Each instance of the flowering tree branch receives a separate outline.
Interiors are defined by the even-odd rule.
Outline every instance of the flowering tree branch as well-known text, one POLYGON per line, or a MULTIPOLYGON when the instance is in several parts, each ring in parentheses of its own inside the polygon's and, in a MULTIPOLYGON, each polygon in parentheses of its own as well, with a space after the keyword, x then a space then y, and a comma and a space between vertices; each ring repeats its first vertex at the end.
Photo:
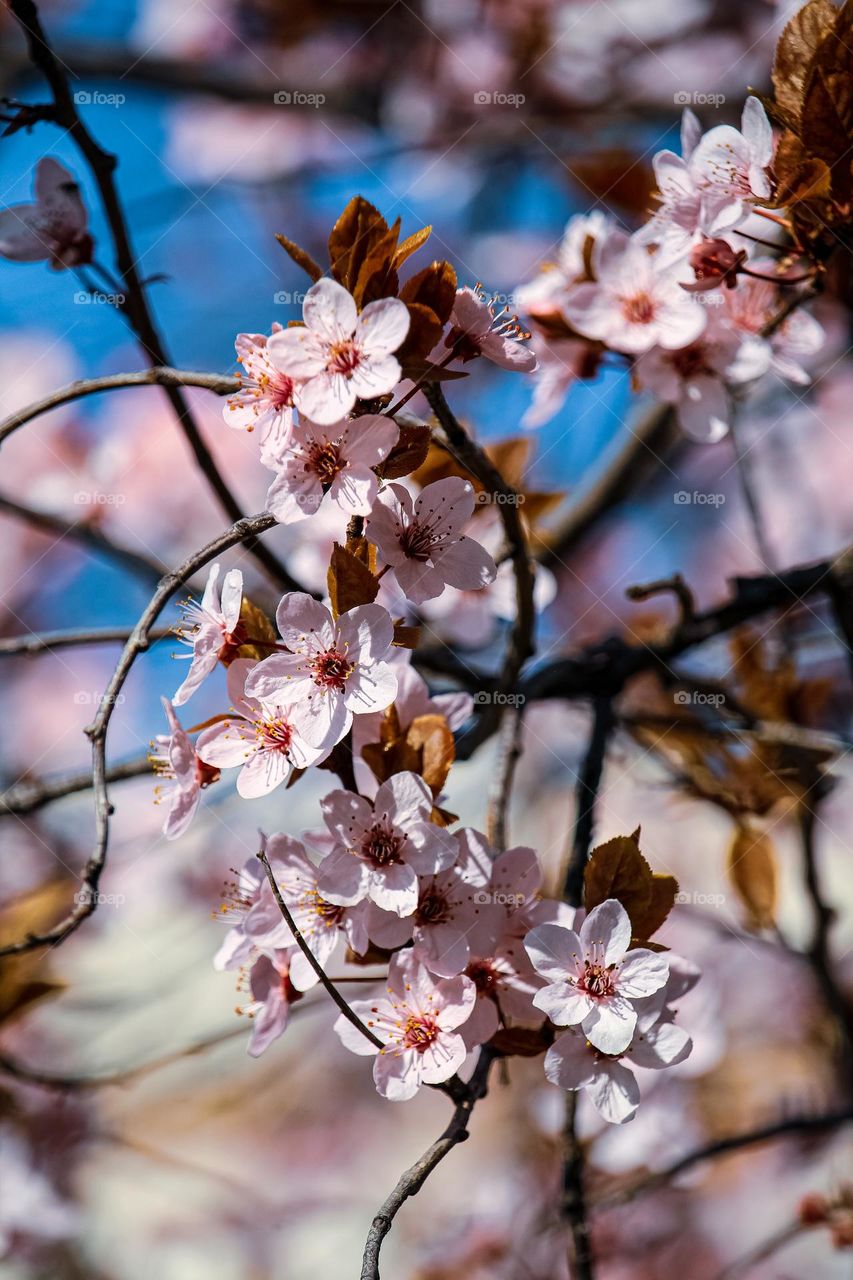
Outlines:
MULTIPOLYGON (((118 643, 125 644, 131 634, 129 628, 102 628, 94 630, 64 631, 46 632, 0 639, 0 657, 11 656, 31 656, 63 648, 118 643)), ((150 644, 176 635, 173 628, 152 629, 149 638, 150 644)))
MULTIPOLYGON (((34 812, 47 804, 73 794, 91 789, 93 785, 93 770, 89 769, 51 778, 27 780, 17 783, 0 794, 0 817, 7 815, 22 816, 34 812)), ((148 755, 110 767, 106 771, 106 782, 111 783, 151 775, 151 763, 148 755)))
POLYGON ((97 909, 98 887, 106 860, 109 834, 109 820, 112 812, 107 793, 108 775, 105 756, 106 733, 117 699, 138 655, 150 644, 149 634, 158 617, 176 590, 198 570, 213 561, 221 552, 258 535, 274 525, 276 520, 266 512, 250 517, 244 517, 187 559, 174 571, 164 576, 126 643, 101 702, 97 715, 85 731, 92 744, 92 782, 94 793, 96 835, 94 848, 84 868, 81 887, 76 896, 76 906, 54 928, 42 934, 31 934, 19 941, 0 948, 0 956, 19 954, 44 946, 52 946, 62 942, 82 924, 97 909))

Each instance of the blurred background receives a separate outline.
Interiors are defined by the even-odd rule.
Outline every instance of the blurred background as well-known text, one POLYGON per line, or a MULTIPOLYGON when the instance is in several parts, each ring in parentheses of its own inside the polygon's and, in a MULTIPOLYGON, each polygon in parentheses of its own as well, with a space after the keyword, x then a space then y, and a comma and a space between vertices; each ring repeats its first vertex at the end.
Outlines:
MULTIPOLYGON (((555 254, 568 216, 603 208, 632 229, 650 208, 652 154, 677 142, 681 107, 691 105, 705 125, 738 121, 747 88, 766 89, 775 38, 792 5, 721 0, 525 0, 294 4, 273 0, 65 0, 40 7, 89 129, 119 160, 117 178, 141 272, 174 366, 231 373, 235 334, 299 318, 305 279, 273 239, 281 231, 323 261, 327 232, 350 196, 361 193, 407 233, 432 223, 431 254, 453 262, 461 281, 509 296, 555 254)), ((256 827, 297 833, 314 823, 323 774, 246 806, 227 782, 210 790, 187 837, 166 843, 150 776, 120 783, 100 910, 59 950, 5 963, 0 971, 0 1055, 68 1077, 60 1089, 15 1080, 0 1060, 0 1274, 13 1280, 303 1280, 354 1276, 369 1219, 400 1173, 445 1125, 446 1099, 425 1095, 401 1109, 378 1098, 365 1062, 342 1049, 318 993, 299 1006, 286 1036, 259 1061, 249 1060, 233 975, 213 972, 221 886, 256 848, 256 827)), ((649 749, 639 730, 663 697, 651 684, 631 688, 605 771, 596 833, 600 840, 642 826, 644 851, 656 870, 675 872, 684 893, 662 939, 701 965, 707 974, 680 1014, 697 1047, 686 1064, 644 1084, 648 1096, 632 1125, 610 1130, 582 1108, 594 1194, 628 1174, 659 1169, 714 1138, 791 1114, 829 1110, 838 1100, 833 1031, 806 961, 813 921, 802 888, 800 837, 783 795, 752 817, 771 835, 777 890, 770 920, 755 922, 725 868, 738 805, 684 783, 684 759, 649 749)), ((816 309, 828 336, 811 388, 767 387, 743 409, 738 439, 760 507, 761 554, 730 440, 706 448, 656 434, 594 522, 549 558, 557 589, 540 622, 540 659, 618 633, 650 638, 674 617, 666 602, 629 603, 625 588, 681 571, 704 607, 725 597, 728 578, 835 555, 852 540, 847 270, 838 270, 816 309)), ((0 458, 2 635, 134 624, 160 572, 225 527, 158 388, 88 398, 36 419, 4 444, 0 458), (80 525, 143 557, 135 566, 80 543, 80 525)), ((384 1264, 392 1280, 564 1280, 568 1273, 558 1211, 563 1096, 545 1082, 539 1061, 516 1060, 473 1119, 472 1137, 399 1215, 384 1264)), ((845 1129, 749 1149, 594 1218, 603 1280, 710 1279, 795 1221, 804 1194, 836 1194, 851 1168, 845 1129)), ((76 378, 142 368, 145 361, 115 308, 86 294, 72 272, 0 261, 0 416, 76 378)), ((853 980, 849 679, 832 621, 818 604, 799 613, 784 636, 773 617, 752 632, 769 670, 795 634, 796 669, 769 713, 821 734, 834 783, 819 806, 816 838, 840 984, 853 980)), ((0 788, 87 769, 87 725, 119 651, 107 645, 0 659, 0 788)), ((91 796, 83 792, 35 811, 0 816, 0 941, 53 924, 72 896, 92 843, 91 796)), ((526 488, 560 493, 544 524, 558 531, 649 411, 615 367, 574 388, 562 411, 530 438, 526 488)), ((590 726, 582 703, 531 706, 510 821, 513 841, 536 846, 556 887, 575 811, 573 787, 590 726)), ((28 201, 37 160, 55 155, 81 183, 100 262, 112 267, 111 241, 92 181, 69 138, 45 123, 0 142, 0 206, 28 201)), ((139 759, 164 726, 159 700, 180 681, 168 639, 138 661, 110 723, 109 761, 139 759)), ((486 442, 515 439, 532 394, 528 381, 488 366, 447 391, 456 410, 486 442)), ((224 427, 220 400, 190 392, 208 444, 247 512, 261 510, 268 481, 251 438, 224 427)), ((817 1229, 795 1233, 783 1253, 750 1263, 749 1276, 841 1279, 852 1274, 850 1256, 817 1229)), ((447 802, 466 824, 480 826, 496 748, 489 742, 451 773, 447 802)), ((45 99, 15 22, 0 9, 0 66, 7 95, 31 103, 45 99)), ((313 535, 279 528, 267 539, 305 584, 322 586, 324 551, 313 535)), ((733 646, 720 641, 684 661, 699 680, 733 679, 733 646)), ((488 612, 478 648, 484 666, 498 655, 504 623, 488 612)), ((192 704, 199 721, 221 706, 225 678, 219 672, 192 704)), ((261 601, 272 597, 248 555, 229 554, 261 601)), ((437 617, 434 632, 454 641, 453 618, 437 617)))

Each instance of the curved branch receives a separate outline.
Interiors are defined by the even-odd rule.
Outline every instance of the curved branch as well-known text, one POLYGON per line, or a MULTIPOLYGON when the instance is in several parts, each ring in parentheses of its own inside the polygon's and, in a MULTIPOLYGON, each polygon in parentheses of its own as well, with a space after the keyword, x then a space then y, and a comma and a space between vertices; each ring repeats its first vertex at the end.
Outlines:
POLYGON ((43 946, 52 946, 62 942, 96 910, 100 878, 106 861, 112 807, 108 801, 105 745, 107 729, 120 692, 138 655, 148 647, 150 629, 174 593, 194 573, 231 547, 258 535, 275 524, 275 518, 267 512, 240 520, 192 555, 176 570, 165 575, 133 630, 120 656, 95 718, 85 731, 92 744, 92 773, 96 826, 95 845, 84 869, 82 885, 75 896, 75 906, 63 920, 51 930, 41 935, 31 934, 18 942, 0 948, 0 956, 22 953, 43 946))
POLYGON ((514 693, 520 672, 526 660, 533 656, 535 649, 534 573, 516 490, 505 481, 499 470, 480 446, 471 438, 450 409, 440 383, 431 383, 424 387, 424 394, 445 434, 451 452, 458 462, 491 493, 501 498, 498 507, 513 564, 516 586, 516 613, 496 691, 499 696, 490 706, 490 714, 482 718, 492 727, 497 727, 507 703, 500 696, 514 693))
POLYGON ((494 1056, 488 1048, 482 1048, 476 1067, 463 1097, 458 1101, 451 1119, 444 1132, 402 1176, 373 1219, 366 1242, 362 1263, 361 1280, 380 1280, 379 1257, 382 1244, 391 1229, 395 1216, 407 1199, 417 1194, 430 1174, 453 1148, 467 1139, 469 1122, 476 1102, 486 1095, 488 1086, 488 1075, 494 1056))
POLYGON ((159 580, 167 571, 167 566, 153 558, 116 543, 96 527, 85 522, 69 522, 64 518, 19 503, 0 494, 0 511, 23 521, 43 532, 57 535, 59 540, 68 538, 94 552, 99 553, 122 564, 137 576, 149 582, 159 580))
POLYGON ((384 1049, 384 1042, 368 1028, 351 1008, 328 977, 299 930, 281 893, 265 851, 261 850, 256 855, 263 866, 277 905, 297 944, 322 985, 345 1018, 372 1044, 380 1050, 384 1049))
POLYGON ((163 387, 193 386, 207 389, 218 395, 232 394, 240 389, 240 378, 199 372, 179 370, 161 366, 153 366, 145 370, 74 381, 19 410, 0 422, 0 445, 19 428, 46 412, 92 394, 134 386, 155 385, 163 387))
MULTIPOLYGON (((138 270, 126 220, 114 179, 118 158, 100 147, 81 119, 64 69, 56 57, 45 35, 34 0, 9 0, 9 8, 22 29, 31 62, 45 77, 52 95, 52 117, 73 139, 90 169, 98 188, 115 249, 116 264, 127 294, 123 312, 151 366, 157 368, 170 366, 164 343, 157 329, 138 270)), ((243 519, 241 508, 208 450, 199 427, 180 386, 164 385, 164 389, 198 465, 229 519, 235 523, 243 519)), ((246 547, 283 590, 299 590, 283 563, 254 537, 246 539, 246 547)))
MULTIPOLYGON (((28 780, 17 783, 0 794, 0 817, 11 815, 22 816, 33 812, 47 804, 69 795, 88 790, 93 786, 92 770, 85 771, 39 780, 28 780)), ((150 759, 147 756, 122 763, 107 770, 106 781, 112 783, 153 774, 150 759)))
POLYGON ((853 1108, 849 1106, 826 1114, 794 1116, 743 1133, 720 1139, 685 1155, 665 1168, 628 1185, 595 1195, 592 1199, 595 1208, 610 1208, 629 1202, 634 1196, 658 1189, 683 1173, 706 1161, 737 1152, 762 1143, 784 1137, 817 1133, 853 1122, 853 1108))
MULTIPOLYGON (((0 657, 13 656, 32 656, 62 648, 117 643, 125 644, 131 633, 128 627, 73 631, 74 630, 48 632, 0 639, 0 657)), ((171 627, 150 631, 149 641, 153 643, 170 637, 175 638, 175 632, 171 627)))

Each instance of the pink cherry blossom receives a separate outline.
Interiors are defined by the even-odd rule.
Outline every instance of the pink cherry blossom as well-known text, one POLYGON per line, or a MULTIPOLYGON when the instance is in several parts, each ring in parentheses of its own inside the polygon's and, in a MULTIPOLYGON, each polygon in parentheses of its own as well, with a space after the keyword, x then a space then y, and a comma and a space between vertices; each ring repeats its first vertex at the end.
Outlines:
POLYGON ((169 809, 162 828, 167 839, 176 839, 188 828, 197 810, 201 790, 219 779, 219 770, 210 766, 199 757, 187 733, 182 727, 169 700, 163 697, 161 701, 172 732, 168 735, 159 735, 152 745, 158 749, 149 756, 156 774, 161 778, 175 781, 164 793, 158 786, 157 803, 167 803, 169 809))
POLYGON ((463 864, 419 879, 417 904, 413 916, 402 919, 375 909, 370 914, 367 927, 371 940, 380 946, 391 949, 412 937, 414 955, 431 973, 441 976, 453 976, 465 970, 471 956, 489 953, 499 937, 504 917, 500 909, 492 904, 483 879, 477 870, 463 864))
POLYGON ((434 800, 428 786, 416 773, 405 772, 394 775, 380 786, 372 803, 353 792, 339 790, 326 795, 321 805, 328 832, 311 832, 305 839, 325 855, 319 869, 318 888, 324 899, 342 905, 353 905, 368 898, 381 907, 404 917, 414 913, 418 905, 418 875, 430 876, 449 867, 458 855, 455 836, 429 820, 434 800))
POLYGON ((592 377, 596 372, 600 359, 600 348, 582 338, 567 338, 555 339, 536 334, 531 344, 537 353, 539 358, 533 384, 533 399, 520 424, 526 428, 538 427, 549 421, 561 408, 572 386, 578 379, 592 377))
MULTIPOLYGON (((367 902, 347 907, 328 902, 318 891, 318 868, 308 857, 302 844, 288 835, 274 834, 262 841, 282 897, 291 912, 297 929, 324 970, 340 940, 344 938, 355 953, 362 954, 368 946, 367 921, 367 902)), ((275 899, 266 874, 261 867, 261 877, 251 898, 241 926, 242 932, 259 947, 294 947, 290 962, 289 977, 297 990, 306 991, 320 982, 316 972, 297 945, 275 899)), ((246 870, 251 877, 252 869, 247 865, 246 870)))
POLYGON ((599 339, 614 350, 637 355, 655 345, 670 349, 686 346, 697 339, 707 323, 705 309, 681 288, 680 277, 684 270, 677 265, 660 264, 648 250, 635 240, 615 231, 597 248, 595 256, 596 282, 579 284, 569 294, 564 304, 564 314, 571 325, 587 337, 599 339))
POLYGON ((415 500, 403 485, 394 483, 387 485, 371 512, 365 531, 369 540, 376 544, 385 562, 393 567, 398 586, 413 605, 440 596, 446 585, 464 589, 480 589, 494 580, 497 568, 490 554, 475 540, 461 533, 474 511, 475 497, 473 486, 461 477, 450 477, 427 485, 415 500))
POLYGON ((88 215, 81 198, 79 188, 72 175, 52 157, 45 157, 37 165, 34 188, 35 202, 11 207, 0 210, 0 255, 13 261, 30 262, 48 259, 53 269, 58 270, 88 264, 92 257, 93 241, 87 231, 88 215))
POLYGON ((252 1032, 248 1049, 249 1056, 258 1057, 277 1039, 282 1035, 288 1024, 292 1004, 301 997, 301 992, 297 990, 290 978, 290 966, 293 957, 291 951, 276 949, 269 954, 261 953, 256 957, 249 973, 249 985, 252 1001, 246 1010, 252 1020, 252 1032))
POLYGON ((477 1001, 471 1016, 462 1029, 461 1033, 469 1050, 489 1041, 502 1026, 513 1025, 537 1026, 544 1021, 544 1015, 534 1006, 533 997, 544 986, 544 980, 534 969, 520 941, 513 938, 506 938, 488 952, 473 954, 464 972, 473 982, 477 991, 477 1001))
POLYGON ((692 170, 710 186, 735 199, 748 200, 752 197, 766 198, 772 193, 767 171, 773 157, 773 139, 771 126, 763 106, 758 98, 749 96, 743 110, 740 131, 729 125, 721 125, 712 129, 698 142, 690 160, 692 170))
POLYGON ((277 369, 297 383, 296 407, 313 422, 325 425, 338 422, 350 412, 358 398, 370 400, 392 391, 401 378, 401 367, 393 354, 405 339, 409 326, 409 313, 404 303, 394 297, 370 302, 359 315, 354 299, 341 284, 323 277, 308 290, 303 305, 304 326, 285 329, 273 335, 266 344, 270 359, 277 369))
POLYGON ((219 769, 240 767, 237 783, 237 792, 246 800, 263 796, 288 780, 294 768, 305 769, 323 759, 328 750, 308 745, 293 720, 291 706, 268 700, 263 703, 245 694, 246 681, 258 663, 238 658, 229 665, 227 673, 228 696, 234 712, 203 731, 198 738, 196 749, 201 759, 219 769))
POLYGON ((535 925, 557 922, 569 929, 574 921, 574 911, 567 904, 541 897, 542 868, 535 850, 526 846, 514 846, 498 855, 483 834, 472 828, 466 828, 457 833, 460 849, 460 860, 483 869, 486 878, 489 900, 500 908, 504 918, 500 935, 503 940, 522 939, 535 925))
POLYGON ((457 290, 449 322, 451 326, 443 344, 464 362, 482 355, 503 369, 523 372, 533 372, 537 364, 536 354, 522 341, 530 336, 521 329, 516 317, 510 315, 506 306, 496 312, 495 303, 486 298, 478 285, 477 290, 466 287, 457 290))
POLYGON ((281 524, 290 524, 314 515, 326 494, 347 516, 368 515, 377 497, 379 482, 373 469, 385 459, 399 438, 399 428, 391 419, 377 415, 365 415, 355 419, 322 426, 303 419, 292 429, 286 454, 282 460, 278 474, 267 495, 267 508, 281 524))
POLYGON ((675 350, 665 350, 657 346, 641 356, 634 367, 636 389, 649 391, 662 401, 676 406, 679 423, 686 435, 702 443, 716 443, 728 433, 731 415, 731 398, 725 384, 744 381, 763 372, 761 366, 748 361, 739 335, 712 318, 703 334, 691 345, 675 350))
POLYGON ((345 1047, 360 1055, 376 1055, 373 1074, 378 1092, 391 1101, 412 1099, 423 1084, 436 1084, 451 1078, 463 1063, 467 1053, 464 1041, 457 1030, 471 1014, 476 997, 475 984, 463 975, 436 981, 409 951, 394 957, 390 963, 386 994, 374 1000, 353 1001, 350 1007, 385 1045, 380 1051, 343 1015, 338 1018, 334 1028, 345 1047))
POLYGON ((172 700, 175 706, 183 705, 216 666, 221 656, 242 643, 236 633, 239 622, 242 600, 242 573, 235 568, 227 572, 220 589, 218 581, 221 567, 216 562, 211 567, 200 605, 191 601, 184 607, 185 619, 191 624, 188 632, 182 630, 179 634, 192 648, 190 669, 172 700))
MULTIPOLYGON (((749 353, 751 366, 755 377, 771 369, 781 376, 800 385, 807 385, 812 379, 803 363, 816 355, 824 345, 825 333, 819 321, 809 313, 802 310, 793 312, 768 340, 761 336, 763 328, 776 312, 780 304, 779 288, 773 280, 741 276, 737 289, 725 291, 724 300, 724 314, 729 324, 743 339, 742 351, 749 353)), ((753 260, 750 264, 752 269, 767 276, 775 275, 777 264, 770 258, 753 260)))
POLYGON ((580 1025, 589 1042, 604 1054, 622 1053, 631 1041, 638 1017, 633 1001, 653 994, 666 984, 669 966, 661 955, 639 948, 630 950, 631 926, 628 914, 617 900, 609 899, 591 911, 584 921, 579 934, 558 924, 546 923, 538 926, 525 937, 525 946, 535 968, 551 984, 535 995, 534 1003, 558 1026, 580 1025))
MULTIPOLYGON (((239 362, 243 365, 242 384, 239 392, 228 398, 223 409, 223 416, 227 426, 248 431, 258 430, 260 441, 260 455, 262 463, 275 471, 284 459, 292 428, 295 384, 291 378, 280 372, 270 360, 267 348, 267 335, 242 333, 237 335, 235 345, 239 362)), ((275 323, 272 327, 272 334, 282 331, 282 325, 275 323)))
POLYGON ((617 1124, 633 1119, 640 1101, 640 1089, 630 1066, 657 1070, 676 1065, 688 1056, 692 1047, 690 1038, 684 1030, 660 1015, 659 1007, 640 1013, 626 1049, 614 1055, 600 1052, 578 1027, 571 1027, 557 1038, 546 1054, 544 1066, 546 1076, 551 1083, 568 1091, 588 1090, 595 1107, 607 1122, 617 1124))
POLYGON ((330 748, 348 732, 354 716, 384 710, 395 698, 398 681, 388 660, 393 638, 393 623, 386 609, 373 603, 359 606, 333 619, 329 610, 305 593, 285 594, 277 610, 277 624, 288 653, 277 653, 259 663, 247 678, 246 695, 267 704, 287 707, 291 720, 308 743, 319 748, 330 748))

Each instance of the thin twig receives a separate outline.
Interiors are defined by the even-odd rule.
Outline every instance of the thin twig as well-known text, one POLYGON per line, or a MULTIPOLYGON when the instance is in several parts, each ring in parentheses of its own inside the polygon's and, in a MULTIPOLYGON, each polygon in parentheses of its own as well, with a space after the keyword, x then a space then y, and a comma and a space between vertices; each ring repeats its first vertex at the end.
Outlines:
POLYGON ((121 564, 146 582, 158 581, 167 570, 166 566, 157 560, 115 542, 94 525, 84 521, 70 522, 62 517, 30 507, 0 494, 0 511, 21 520, 43 532, 56 535, 58 541, 68 539, 121 564))
MULTIPOLYGON (((116 266, 126 293, 123 311, 151 366, 157 368, 172 367, 149 307, 144 285, 139 275, 125 216, 115 184, 116 156, 100 147, 80 117, 65 69, 54 54, 41 24, 37 7, 33 0, 9 0, 9 8, 23 30, 32 65, 44 75, 52 94, 53 120, 72 137, 90 169, 99 191, 115 249, 116 266)), ((199 468, 231 521, 236 523, 243 519, 241 508, 207 448, 198 425, 180 386, 165 384, 164 389, 199 468)), ((248 538, 246 547, 283 590, 300 589, 277 556, 255 538, 248 538)))
POLYGON ((853 1107, 849 1106, 826 1114, 793 1116, 751 1130, 714 1141, 683 1156, 668 1166, 627 1185, 593 1195, 590 1200, 595 1209, 614 1207, 631 1201, 635 1196, 659 1189, 699 1164, 725 1156, 775 1139, 804 1134, 815 1134, 853 1122, 853 1107))
POLYGON ((366 1242, 362 1263, 361 1280, 380 1280, 379 1259, 382 1245, 391 1228, 396 1215, 407 1199, 417 1194, 430 1174, 452 1149, 467 1139, 469 1122, 475 1105, 487 1092, 489 1071, 494 1056, 488 1048, 482 1048, 473 1074, 463 1097, 458 1101, 452 1117, 444 1132, 402 1176, 373 1219, 366 1242))
POLYGON ((328 994, 344 1016, 370 1043, 380 1050, 385 1048, 383 1041, 372 1032, 355 1013, 328 977, 298 928, 292 915, 281 893, 265 851, 261 850, 256 855, 263 866, 279 909, 298 946, 328 994))
POLYGON ((522 704, 512 707, 501 722, 494 773, 491 787, 487 817, 487 834, 490 842, 499 853, 505 851, 508 843, 507 820, 516 768, 522 752, 522 737, 524 709, 522 704))
POLYGON ((615 722, 612 700, 602 695, 593 701, 593 726, 581 772, 577 780, 576 801, 576 814, 571 849, 565 877, 563 898, 572 906, 579 907, 583 904, 584 873, 592 841, 596 804, 608 741, 615 722))
MULTIPOLYGON (((499 498, 498 507, 513 564, 516 588, 516 616, 512 626, 502 668, 497 685, 497 693, 504 696, 518 692, 516 687, 523 664, 535 653, 534 574, 517 492, 505 480, 499 470, 481 447, 472 439, 451 410, 440 384, 435 383, 424 386, 424 394, 445 434, 451 452, 458 462, 491 494, 499 498)), ((497 727, 508 704, 499 698, 489 705, 490 714, 480 718, 491 726, 497 727)))
POLYGON ((572 1280, 594 1280, 594 1272, 585 1181, 585 1157, 584 1148, 577 1134, 576 1124, 579 1095, 576 1091, 567 1094, 563 1139, 564 1157, 561 1208, 561 1215, 569 1224, 572 1237, 572 1280))
MULTIPOLYGON (((88 790, 93 786, 92 768, 84 771, 43 779, 28 779, 17 783, 0 794, 0 817, 13 814, 19 816, 29 814, 49 803, 73 794, 88 790)), ((108 783, 118 782, 152 774, 152 766, 148 756, 118 764, 107 770, 106 779, 108 783)))
MULTIPOLYGON (((118 643, 126 643, 132 631, 126 627, 76 631, 70 630, 39 633, 0 639, 0 657, 11 656, 33 656, 68 647, 89 646, 118 643)), ((150 644, 168 638, 175 638, 174 628, 163 628, 150 631, 149 637, 150 644)))
POLYGON ((836 915, 824 899, 820 878, 815 840, 817 818, 815 810, 824 796, 819 792, 813 803, 799 805, 799 818, 802 846, 804 887, 812 907, 814 919, 813 937, 806 954, 825 1002, 836 1024, 838 1035, 839 1079, 848 1094, 853 1088, 853 1013, 845 995, 835 978, 829 944, 829 935, 836 915))
POLYGON ((106 737, 108 726, 122 688, 138 655, 148 647, 150 630, 175 591, 194 573, 231 547, 258 535, 275 524, 275 518, 266 512, 240 520, 189 557, 174 571, 164 576, 126 643, 101 701, 97 715, 85 731, 92 744, 92 778, 94 797, 96 836, 93 850, 84 869, 81 886, 75 895, 75 907, 54 928, 43 934, 30 934, 24 939, 0 948, 0 956, 21 953, 43 946, 52 946, 62 942, 80 926, 97 908, 99 882, 106 861, 109 832, 109 821, 112 811, 107 792, 106 737))
POLYGON ((233 394, 239 390, 241 383, 239 377, 153 366, 146 370, 111 375, 72 382, 19 410, 0 422, 0 445, 19 428, 46 412, 92 394, 134 386, 155 385, 163 387, 200 387, 219 395, 233 394))

